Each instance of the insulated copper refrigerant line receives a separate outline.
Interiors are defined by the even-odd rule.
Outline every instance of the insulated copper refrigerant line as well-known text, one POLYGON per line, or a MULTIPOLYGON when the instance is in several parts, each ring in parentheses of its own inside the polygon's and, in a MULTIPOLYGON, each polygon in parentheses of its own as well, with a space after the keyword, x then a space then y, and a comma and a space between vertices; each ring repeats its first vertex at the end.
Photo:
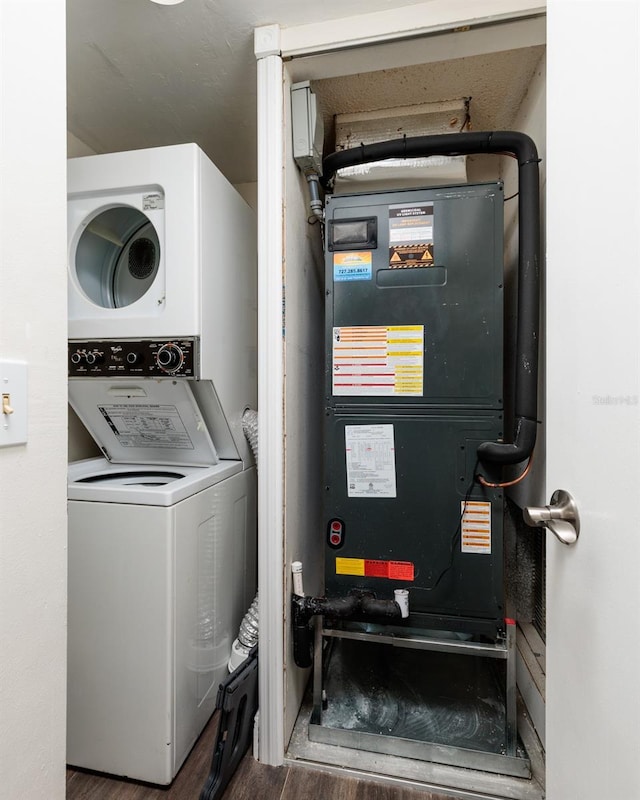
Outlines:
POLYGON ((511 442, 484 442, 478 446, 477 454, 480 461, 486 464, 507 465, 519 463, 530 457, 536 441, 537 421, 538 358, 540 285, 540 238, 539 159, 535 144, 528 135, 513 131, 495 131, 491 132, 473 132, 404 138, 365 145, 333 153, 323 159, 323 186, 328 186, 336 172, 342 168, 394 158, 411 158, 444 155, 502 154, 514 157, 518 160, 519 205, 518 292, 514 424, 511 442))

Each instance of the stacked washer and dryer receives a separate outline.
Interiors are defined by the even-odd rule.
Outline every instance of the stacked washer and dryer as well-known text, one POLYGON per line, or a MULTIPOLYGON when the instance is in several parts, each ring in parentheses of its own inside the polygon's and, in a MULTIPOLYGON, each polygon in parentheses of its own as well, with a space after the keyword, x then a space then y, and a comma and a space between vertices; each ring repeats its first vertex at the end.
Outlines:
POLYGON ((69 162, 69 396, 71 405, 104 455, 69 465, 68 764, 160 784, 170 783, 214 710, 218 684, 224 676, 234 636, 256 589, 256 468, 243 429, 243 413, 257 405, 256 228, 253 212, 197 146, 190 144, 74 159, 69 162))

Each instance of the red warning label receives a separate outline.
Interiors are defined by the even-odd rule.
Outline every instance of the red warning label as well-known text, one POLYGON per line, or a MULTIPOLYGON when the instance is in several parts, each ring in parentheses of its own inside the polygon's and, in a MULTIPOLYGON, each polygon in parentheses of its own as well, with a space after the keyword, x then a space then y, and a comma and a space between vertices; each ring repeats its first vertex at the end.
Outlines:
POLYGON ((394 580, 413 581, 414 579, 414 564, 410 562, 390 561, 389 564, 389 578, 394 580))
POLYGON ((365 560, 365 576, 371 577, 389 578, 389 562, 376 560, 365 560))

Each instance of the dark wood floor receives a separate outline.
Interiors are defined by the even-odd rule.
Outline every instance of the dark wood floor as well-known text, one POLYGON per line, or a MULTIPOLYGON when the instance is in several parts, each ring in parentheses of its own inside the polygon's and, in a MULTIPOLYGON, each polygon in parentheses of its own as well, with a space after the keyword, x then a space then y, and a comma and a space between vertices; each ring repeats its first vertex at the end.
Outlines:
MULTIPOLYGON (((244 758, 223 796, 223 800, 454 800, 447 796, 406 788, 402 788, 341 776, 301 766, 272 767, 258 763, 249 752, 244 758)), ((67 800, 198 800, 210 768, 218 721, 216 713, 210 722, 170 787, 162 788, 69 768, 67 774, 67 800)))

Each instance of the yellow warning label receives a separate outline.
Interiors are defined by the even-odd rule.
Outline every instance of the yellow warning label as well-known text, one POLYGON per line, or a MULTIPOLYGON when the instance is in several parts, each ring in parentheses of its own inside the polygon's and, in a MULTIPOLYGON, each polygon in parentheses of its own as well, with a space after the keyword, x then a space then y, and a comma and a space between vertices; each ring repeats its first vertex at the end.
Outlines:
POLYGON ((408 325, 396 325, 394 326, 390 326, 386 329, 390 332, 405 331, 414 331, 421 330, 422 326, 408 325))
POLYGON ((358 396, 423 395, 424 345, 424 325, 401 325, 396 326, 373 326, 339 327, 333 328, 333 351, 332 380, 334 396, 358 396))
POLYGON ((423 244, 402 244, 392 245, 390 249, 389 267, 393 268, 412 268, 430 266, 434 263, 433 252, 433 243, 425 243, 423 244))
POLYGON ((365 559, 349 558, 336 558, 336 574, 361 576, 365 575, 365 559))

